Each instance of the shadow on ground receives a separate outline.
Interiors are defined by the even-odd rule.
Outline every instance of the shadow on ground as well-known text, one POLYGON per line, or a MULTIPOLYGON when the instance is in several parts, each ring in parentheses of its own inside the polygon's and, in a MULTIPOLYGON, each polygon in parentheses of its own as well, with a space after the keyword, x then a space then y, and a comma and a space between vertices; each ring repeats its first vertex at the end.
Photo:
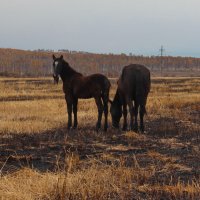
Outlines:
POLYGON ((200 142, 199 127, 185 126, 185 122, 180 122, 174 119, 164 118, 159 118, 147 123, 147 133, 144 134, 131 132, 122 132, 110 128, 107 133, 94 131, 93 127, 86 127, 68 131, 64 126, 57 129, 41 133, 30 134, 11 134, 0 137, 0 171, 2 175, 10 173, 24 167, 30 167, 42 172, 50 171, 55 172, 59 170, 63 170, 65 165, 65 158, 72 153, 77 154, 82 163, 86 163, 90 159, 96 159, 108 165, 114 163, 116 166, 120 163, 117 161, 123 157, 126 167, 130 167, 134 166, 136 161, 138 166, 143 169, 147 167, 154 167, 156 171, 156 177, 152 178, 152 182, 158 181, 163 182, 170 181, 172 177, 186 181, 195 179, 200 177, 200 142), (112 160, 101 158, 107 154, 112 160), (162 124, 166 124, 164 128, 162 124))

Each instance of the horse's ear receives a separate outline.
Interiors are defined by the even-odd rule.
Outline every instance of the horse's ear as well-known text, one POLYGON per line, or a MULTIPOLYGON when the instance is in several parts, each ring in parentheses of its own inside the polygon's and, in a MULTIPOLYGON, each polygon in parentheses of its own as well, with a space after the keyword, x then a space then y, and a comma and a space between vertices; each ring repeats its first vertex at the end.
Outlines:
POLYGON ((63 59, 63 55, 61 55, 60 57, 61 61, 63 59))
POLYGON ((109 99, 109 103, 112 104, 113 102, 113 101, 109 99))
POLYGON ((52 56, 53 60, 57 59, 56 58, 54 54, 52 56))

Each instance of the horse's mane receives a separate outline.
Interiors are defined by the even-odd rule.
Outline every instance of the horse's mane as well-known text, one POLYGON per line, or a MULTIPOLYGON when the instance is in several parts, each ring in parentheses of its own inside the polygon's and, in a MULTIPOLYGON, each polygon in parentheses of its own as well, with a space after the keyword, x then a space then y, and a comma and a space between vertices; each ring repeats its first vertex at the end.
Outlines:
POLYGON ((69 63, 64 60, 63 59, 63 64, 64 66, 63 71, 69 76, 77 74, 75 75, 81 75, 82 77, 82 74, 78 72, 69 65, 69 63))

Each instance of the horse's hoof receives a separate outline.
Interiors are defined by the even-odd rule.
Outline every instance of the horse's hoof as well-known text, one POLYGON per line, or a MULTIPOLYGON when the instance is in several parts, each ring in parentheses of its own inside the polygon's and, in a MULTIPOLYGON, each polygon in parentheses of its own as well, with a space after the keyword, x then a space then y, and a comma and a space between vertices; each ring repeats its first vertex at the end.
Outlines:
POLYGON ((96 127, 96 132, 98 132, 102 131, 101 127, 96 127))
POLYGON ((70 130, 71 130, 72 126, 67 126, 67 129, 70 130))
POLYGON ((138 132, 138 126, 135 126, 131 127, 131 130, 135 132, 138 132))
POLYGON ((106 132, 108 128, 108 126, 104 126, 104 132, 106 132))
POLYGON ((145 133, 145 130, 144 129, 140 129, 141 134, 142 133, 145 133))
POLYGON ((96 126, 96 131, 98 132, 101 128, 101 124, 97 123, 96 126))
POLYGON ((127 126, 123 126, 122 131, 127 131, 127 126))
POLYGON ((144 131, 144 126, 140 126, 140 132, 143 133, 144 133, 145 129, 144 131))

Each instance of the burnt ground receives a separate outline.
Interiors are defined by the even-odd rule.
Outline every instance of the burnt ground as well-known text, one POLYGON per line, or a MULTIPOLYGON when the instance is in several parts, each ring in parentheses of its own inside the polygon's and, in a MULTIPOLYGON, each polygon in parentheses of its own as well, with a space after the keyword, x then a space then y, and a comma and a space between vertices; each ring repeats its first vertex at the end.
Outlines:
POLYGON ((3 176, 24 167, 29 167, 37 170, 41 172, 51 171, 56 172, 64 169, 65 163, 65 158, 72 153, 79 156, 80 162, 78 168, 87 165, 88 161, 94 158, 108 165, 112 164, 119 165, 118 161, 122 156, 126 167, 130 167, 134 165, 133 159, 137 159, 137 165, 141 168, 154 167, 156 171, 155 175, 151 177, 150 182, 155 183, 169 183, 172 178, 175 182, 181 180, 185 182, 200 178, 200 129, 197 116, 195 123, 186 121, 181 121, 176 119, 160 117, 146 122, 147 128, 147 132, 143 134, 131 132, 123 132, 110 128, 107 133, 94 131, 94 127, 81 127, 77 130, 72 130, 68 131, 64 126, 54 130, 38 134, 8 134, 0 137, 0 171, 3 176), (103 159, 103 155, 109 155, 111 159, 103 159))
MULTIPOLYGON (((184 116, 180 116, 176 113, 159 115, 161 112, 153 109, 155 107, 159 109, 159 104, 151 107, 153 115, 146 117, 146 133, 123 132, 110 128, 107 133, 94 131, 93 121, 89 122, 87 126, 80 125, 79 129, 67 131, 66 127, 62 127, 49 131, 39 133, 25 134, 20 134, 8 133, 0 135, 0 175, 3 176, 12 173, 25 167, 31 168, 40 172, 62 172, 66 165, 66 160, 72 153, 78 157, 79 161, 74 170, 80 170, 91 166, 94 160, 101 165, 110 166, 119 166, 123 163, 123 167, 128 167, 138 168, 145 172, 154 171, 151 176, 145 179, 141 176, 139 185, 176 185, 180 181, 186 183, 190 183, 194 180, 199 180, 200 176, 200 108, 196 101, 193 106, 189 100, 190 103, 184 103, 183 106, 179 105, 181 112, 184 116)), ((164 96, 172 93, 177 95, 181 92, 188 95, 193 94, 199 94, 199 81, 187 79, 182 80, 167 80, 155 79, 152 89, 152 97, 157 95, 164 96)), ((29 95, 7 98, 2 97, 0 101, 17 100, 21 101, 25 98, 27 100, 40 99, 45 99, 46 95, 40 94, 33 97, 29 95)), ((166 112, 172 111, 178 105, 173 102, 167 106, 166 112)), ((46 97, 49 98, 63 98, 59 92, 60 97, 55 90, 56 95, 46 97)), ((139 199, 144 196, 144 199, 150 199, 139 190, 139 199)))

